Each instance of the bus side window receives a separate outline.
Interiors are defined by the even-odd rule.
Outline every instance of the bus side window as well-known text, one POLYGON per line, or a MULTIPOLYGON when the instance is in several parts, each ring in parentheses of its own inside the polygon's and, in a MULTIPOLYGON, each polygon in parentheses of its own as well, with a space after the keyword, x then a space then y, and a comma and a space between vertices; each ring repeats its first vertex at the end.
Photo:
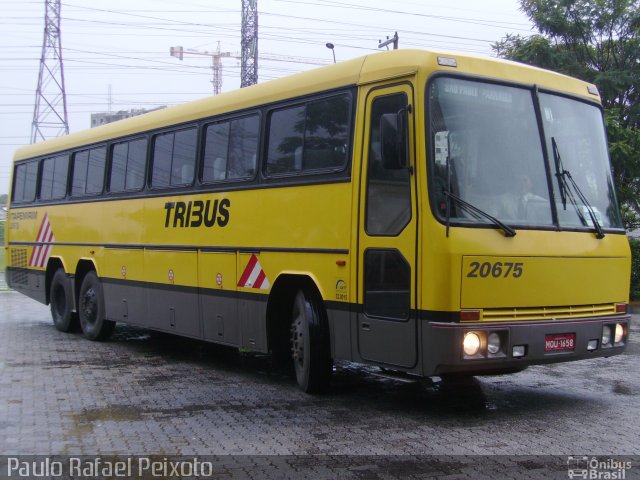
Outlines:
POLYGON ((227 178, 245 178, 253 176, 256 170, 256 157, 258 144, 259 128, 259 118, 256 114, 252 116, 231 121, 231 126, 229 140, 229 156, 227 178))
POLYGON ((39 198, 42 200, 53 200, 65 198, 67 190, 67 182, 69 162, 69 155, 62 155, 60 156, 48 158, 43 161, 42 169, 42 173, 40 181, 40 193, 39 198))
POLYGON ((100 147, 94 149, 76 152, 73 158, 73 168, 71 192, 72 196, 78 196, 96 194, 102 193, 104 178, 106 155, 106 147, 100 147))
POLYGON ((202 175, 202 181, 206 183, 224 180, 235 180, 252 178, 255 173, 259 133, 259 115, 253 115, 216 123, 206 126, 204 159, 202 175))
POLYGON ((115 144, 112 149, 111 172, 109 186, 109 191, 116 192, 139 190, 144 186, 144 175, 146 163, 147 138, 139 139, 115 144))
POLYGON ((270 112, 266 170, 267 175, 291 174, 342 169, 346 165, 349 147, 350 118, 351 98, 347 93, 309 102, 303 105, 298 105, 277 110, 270 112))
POLYGON ((197 134, 197 127, 183 130, 156 135, 154 139, 152 177, 151 183, 152 187, 161 188, 172 186, 189 185, 193 183, 193 174, 195 169, 197 134))
POLYGON ((38 161, 31 161, 29 162, 16 165, 15 170, 13 187, 12 202, 18 203, 27 202, 33 202, 35 198, 37 180, 38 166, 38 161))
POLYGON ((296 106, 271 112, 269 122, 269 131, 267 157, 267 174, 287 174, 299 172, 302 166, 296 164, 295 157, 296 149, 301 148, 304 141, 303 134, 304 130, 305 110, 305 106, 296 106))
POLYGON ((202 182, 205 183, 223 180, 226 178, 227 159, 229 136, 230 122, 224 122, 207 125, 205 131, 205 139, 204 158, 202 176, 202 182))

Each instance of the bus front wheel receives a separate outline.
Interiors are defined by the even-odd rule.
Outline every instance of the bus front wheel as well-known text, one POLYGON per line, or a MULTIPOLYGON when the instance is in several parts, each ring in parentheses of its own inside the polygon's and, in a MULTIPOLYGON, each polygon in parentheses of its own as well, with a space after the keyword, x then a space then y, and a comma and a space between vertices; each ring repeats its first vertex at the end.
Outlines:
POLYGON ((86 275, 82 283, 80 290, 78 306, 78 312, 81 326, 84 336, 90 340, 100 341, 108 339, 114 331, 115 326, 115 322, 107 320, 105 317, 104 297, 101 283, 94 271, 90 271, 86 275))
POLYGON ((291 343, 292 355, 297 383, 301 390, 307 393, 315 393, 325 390, 329 383, 332 366, 330 351, 328 327, 326 317, 323 312, 319 296, 305 290, 299 290, 294 297, 292 312, 291 332, 291 343))
POLYGON ((74 330, 77 325, 77 316, 73 311, 73 294, 66 274, 63 268, 58 268, 53 277, 51 282, 50 293, 50 306, 53 322, 56 329, 65 333, 74 330))

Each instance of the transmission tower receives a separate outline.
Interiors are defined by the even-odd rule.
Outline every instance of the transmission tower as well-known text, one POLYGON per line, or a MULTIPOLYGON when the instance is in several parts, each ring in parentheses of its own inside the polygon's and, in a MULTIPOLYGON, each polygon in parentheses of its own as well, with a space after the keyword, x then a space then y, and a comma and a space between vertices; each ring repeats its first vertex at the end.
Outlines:
POLYGON ((39 72, 31 134, 31 143, 69 133, 68 119, 61 44, 61 18, 60 14, 61 0, 45 0, 45 28, 39 72))
POLYGON ((241 39, 241 88, 258 83, 258 23, 257 0, 242 0, 242 16, 241 39))

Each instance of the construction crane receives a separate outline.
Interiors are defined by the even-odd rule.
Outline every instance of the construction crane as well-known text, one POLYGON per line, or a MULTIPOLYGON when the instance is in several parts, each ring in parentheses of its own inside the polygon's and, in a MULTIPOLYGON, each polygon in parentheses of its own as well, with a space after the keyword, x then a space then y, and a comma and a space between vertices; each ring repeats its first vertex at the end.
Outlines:
MULTIPOLYGON (((222 59, 227 58, 242 59, 241 53, 226 52, 222 52, 220 48, 220 42, 218 42, 216 51, 212 52, 192 49, 184 49, 182 46, 170 47, 170 55, 182 60, 185 55, 204 56, 212 57, 212 63, 213 77, 212 81, 214 94, 219 94, 222 90, 222 59)), ((316 65, 328 65, 330 62, 308 57, 292 56, 273 54, 260 54, 256 57, 261 60, 307 64, 316 65)))

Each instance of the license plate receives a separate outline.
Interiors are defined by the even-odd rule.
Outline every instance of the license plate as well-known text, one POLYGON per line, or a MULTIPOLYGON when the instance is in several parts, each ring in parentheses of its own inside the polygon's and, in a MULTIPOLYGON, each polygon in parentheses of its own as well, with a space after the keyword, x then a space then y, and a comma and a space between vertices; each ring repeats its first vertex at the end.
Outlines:
POLYGON ((566 333, 564 334, 549 334, 545 336, 545 344, 544 348, 545 352, 566 351, 571 351, 575 349, 575 345, 576 333, 566 333))

